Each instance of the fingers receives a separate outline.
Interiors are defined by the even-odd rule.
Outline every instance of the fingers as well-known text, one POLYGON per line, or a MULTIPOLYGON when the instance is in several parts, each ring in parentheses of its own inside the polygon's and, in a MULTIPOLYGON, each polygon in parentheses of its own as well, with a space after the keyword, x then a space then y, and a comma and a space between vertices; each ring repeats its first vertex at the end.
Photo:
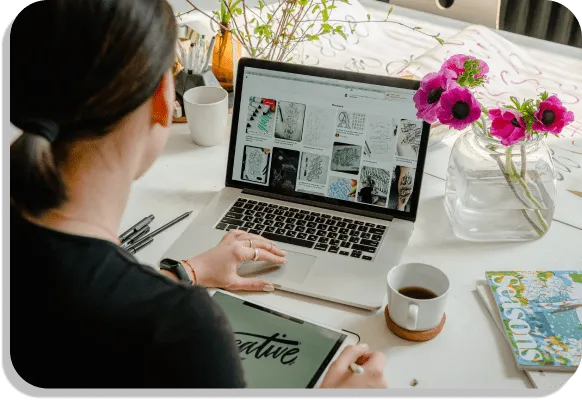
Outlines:
POLYGON ((236 240, 238 236, 241 236, 242 234, 246 234, 247 232, 239 230, 231 230, 222 238, 221 242, 228 242, 236 240))
MULTIPOLYGON (((258 253, 259 257, 256 261, 262 261, 267 262, 273 264, 286 264, 286 259, 271 253, 263 249, 255 248, 258 253)), ((255 249, 247 247, 243 247, 239 250, 242 256, 242 261, 255 261, 256 253, 255 249)))
POLYGON ((281 257, 285 257, 286 252, 280 249, 272 242, 258 235, 250 234, 245 234, 237 237, 236 240, 243 243, 246 247, 250 247, 250 241, 252 241, 253 247, 262 249, 281 257))
POLYGON ((369 354, 369 349, 367 346, 357 345, 350 345, 345 348, 337 359, 333 365, 339 369, 343 369, 347 370, 351 364, 357 362, 360 357, 364 356, 369 354))
POLYGON ((382 373, 384 369, 385 363, 385 355, 379 352, 375 352, 367 355, 366 359, 361 365, 365 366, 366 370, 370 370, 370 372, 382 373))
POLYGON ((274 286, 270 282, 260 279, 242 278, 238 278, 229 288, 230 290, 241 291, 258 291, 271 292, 275 290, 274 286))

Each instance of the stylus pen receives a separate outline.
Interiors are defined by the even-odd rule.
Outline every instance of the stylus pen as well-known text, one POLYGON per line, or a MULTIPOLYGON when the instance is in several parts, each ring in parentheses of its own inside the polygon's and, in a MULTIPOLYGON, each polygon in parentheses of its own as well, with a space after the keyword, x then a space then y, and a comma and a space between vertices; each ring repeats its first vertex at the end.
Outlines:
POLYGON ((186 218, 193 212, 192 211, 185 213, 171 221, 162 226, 149 234, 143 237, 138 241, 133 244, 129 247, 129 250, 140 247, 139 246, 143 243, 147 242, 150 238, 152 238, 157 235, 186 218))
POLYGON ((121 247, 124 248, 130 247, 132 245, 142 238, 145 234, 149 233, 150 230, 150 226, 144 226, 129 237, 125 243, 123 243, 121 247))
POLYGON ((150 215, 137 223, 120 235, 119 239, 122 244, 128 241, 128 240, 133 234, 141 229, 145 226, 149 225, 155 218, 154 215, 150 215))
POLYGON ((136 253, 147 246, 152 243, 154 239, 152 238, 149 239, 149 240, 143 243, 139 246, 133 247, 132 248, 128 250, 131 254, 135 254, 136 253))

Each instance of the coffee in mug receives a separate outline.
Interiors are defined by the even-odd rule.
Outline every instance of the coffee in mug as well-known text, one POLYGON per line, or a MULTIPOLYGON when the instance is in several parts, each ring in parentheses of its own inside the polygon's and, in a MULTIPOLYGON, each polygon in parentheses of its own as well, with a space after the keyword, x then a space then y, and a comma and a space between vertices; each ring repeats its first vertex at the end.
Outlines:
POLYGON ((450 286, 449 280, 445 273, 437 268, 426 264, 416 263, 395 266, 388 274, 387 278, 388 300, 388 312, 393 323, 408 331, 422 332, 430 330, 440 325, 444 317, 446 300, 450 286))

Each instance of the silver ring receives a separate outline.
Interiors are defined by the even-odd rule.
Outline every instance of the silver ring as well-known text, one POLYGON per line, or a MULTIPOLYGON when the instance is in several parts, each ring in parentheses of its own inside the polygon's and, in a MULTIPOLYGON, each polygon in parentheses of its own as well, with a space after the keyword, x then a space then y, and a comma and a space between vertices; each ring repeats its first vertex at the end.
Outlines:
POLYGON ((364 368, 361 366, 355 363, 352 363, 351 365, 350 363, 349 370, 352 372, 359 375, 364 373, 364 368))
POLYGON ((255 248, 254 247, 255 255, 252 261, 258 261, 259 257, 259 250, 255 248))
POLYGON ((252 240, 249 239, 249 247, 254 249, 253 245, 252 240))

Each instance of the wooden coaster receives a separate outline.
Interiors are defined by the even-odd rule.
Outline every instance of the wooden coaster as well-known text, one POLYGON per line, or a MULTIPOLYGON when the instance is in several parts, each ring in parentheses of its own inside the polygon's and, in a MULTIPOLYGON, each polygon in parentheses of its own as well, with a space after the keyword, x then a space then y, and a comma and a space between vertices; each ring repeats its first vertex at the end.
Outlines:
POLYGON ((403 328, 395 324, 390 317, 389 314, 388 306, 386 306, 384 314, 385 314, 386 323, 391 331, 396 335, 406 340, 417 342, 425 342, 434 339, 442 330, 446 321, 446 315, 444 315, 440 324, 436 327, 430 330, 424 331, 410 331, 403 328))

